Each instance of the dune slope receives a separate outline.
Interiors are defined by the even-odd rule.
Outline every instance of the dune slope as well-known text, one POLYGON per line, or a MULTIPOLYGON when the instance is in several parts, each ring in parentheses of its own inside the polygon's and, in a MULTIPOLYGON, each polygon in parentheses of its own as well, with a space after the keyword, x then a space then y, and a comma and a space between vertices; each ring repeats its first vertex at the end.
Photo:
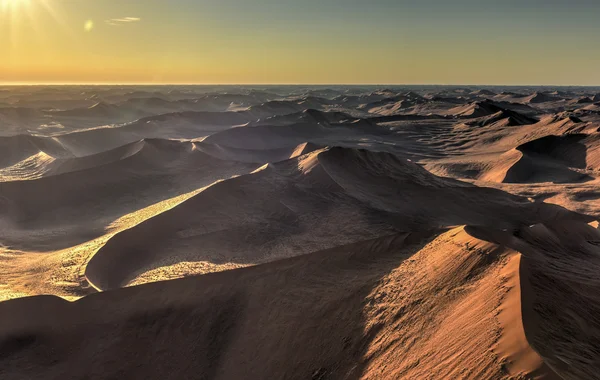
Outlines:
POLYGON ((12 316, 0 330, 0 341, 4 349, 2 372, 6 374, 38 357, 22 374, 57 378, 66 374, 109 378, 113 376, 179 378, 187 376, 217 378, 327 378, 373 378, 447 376, 470 378, 512 378, 535 375, 539 378, 556 378, 554 373, 527 343, 527 333, 511 333, 513 342, 520 339, 520 349, 528 351, 529 360, 512 365, 511 350, 495 351, 507 328, 498 316, 509 293, 506 276, 515 272, 506 266, 519 254, 509 248, 474 237, 467 228, 459 227, 444 233, 401 233, 260 266, 162 283, 151 284, 90 296, 73 304, 48 298, 24 299, 0 306, 0 313, 12 316), (36 307, 36 303, 44 304, 51 316, 19 319, 36 307))

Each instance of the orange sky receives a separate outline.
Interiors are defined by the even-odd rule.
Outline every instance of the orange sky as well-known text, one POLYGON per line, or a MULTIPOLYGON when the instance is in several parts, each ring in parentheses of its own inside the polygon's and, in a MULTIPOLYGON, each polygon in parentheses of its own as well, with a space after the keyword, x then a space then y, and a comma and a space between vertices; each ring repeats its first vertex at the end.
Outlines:
POLYGON ((359 84, 365 83, 416 84, 562 84, 599 85, 600 81, 599 23, 595 21, 599 14, 600 2, 576 0, 568 5, 549 5, 536 0, 503 2, 480 0, 441 1, 375 0, 368 4, 354 0, 194 0, 129 2, 114 0, 0 0, 0 82, 9 83, 328 83, 359 84))

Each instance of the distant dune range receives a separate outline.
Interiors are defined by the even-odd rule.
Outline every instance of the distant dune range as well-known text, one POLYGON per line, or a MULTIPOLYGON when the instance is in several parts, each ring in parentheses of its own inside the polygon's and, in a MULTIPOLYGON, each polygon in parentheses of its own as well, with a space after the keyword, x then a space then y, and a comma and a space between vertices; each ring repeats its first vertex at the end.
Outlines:
POLYGON ((292 379, 424 378, 489 379, 594 379, 600 372, 600 233, 597 226, 600 219, 600 135, 599 88, 365 87, 272 86, 263 88, 205 86, 139 87, 28 87, 0 88, 0 301, 0 379, 130 378, 183 379, 287 378, 292 379))

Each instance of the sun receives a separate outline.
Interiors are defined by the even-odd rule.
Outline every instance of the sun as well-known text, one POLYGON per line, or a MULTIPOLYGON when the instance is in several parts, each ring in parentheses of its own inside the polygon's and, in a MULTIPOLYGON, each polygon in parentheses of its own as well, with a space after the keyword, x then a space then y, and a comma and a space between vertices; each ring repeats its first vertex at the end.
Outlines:
POLYGON ((38 34, 43 33, 42 25, 39 21, 40 16, 46 14, 50 16, 54 21, 64 27, 60 14, 55 10, 56 0, 0 0, 0 26, 5 26, 8 33, 8 39, 12 47, 19 45, 20 34, 38 34))
POLYGON ((31 0, 0 0, 0 9, 3 10, 12 10, 27 6, 29 5, 30 1, 31 0))

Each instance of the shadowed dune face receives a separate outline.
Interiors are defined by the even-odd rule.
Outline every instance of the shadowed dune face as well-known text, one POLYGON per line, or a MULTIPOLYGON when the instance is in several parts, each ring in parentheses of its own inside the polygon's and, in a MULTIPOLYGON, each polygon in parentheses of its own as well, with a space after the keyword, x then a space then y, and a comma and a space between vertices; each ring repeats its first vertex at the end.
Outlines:
POLYGON ((582 134, 570 134, 565 136, 547 136, 521 145, 516 149, 530 154, 541 155, 546 155, 550 158, 563 162, 569 166, 576 168, 587 168, 586 158, 587 154, 587 146, 581 142, 589 136, 582 134))
MULTIPOLYGON (((511 228, 517 223, 534 223, 546 217, 538 205, 504 193, 434 176, 415 164, 401 160, 390 154, 337 148, 315 152, 270 166, 251 174, 217 184, 172 209, 113 237, 87 264, 86 277, 99 289, 111 289, 124 286, 142 272, 184 261, 203 262, 205 272, 222 270, 226 264, 249 265, 307 253, 315 250, 380 236, 401 230, 424 229, 461 224, 484 225, 511 228), (231 241, 230 236, 239 236, 240 240, 231 241)), ((169 276, 166 267, 162 276, 169 276)))
POLYGON ((443 139, 464 141, 459 144, 447 143, 438 143, 442 149, 449 148, 458 152, 439 160, 428 160, 426 167, 436 174, 493 182, 526 184, 539 183, 582 183, 594 180, 597 163, 598 137, 594 132, 595 124, 583 121, 570 115, 561 114, 552 116, 544 117, 537 123, 523 125, 493 124, 474 130, 473 126, 461 125, 443 139))
POLYGON ((108 152, 81 158, 66 159, 56 167, 56 175, 49 175, 35 180, 0 182, 2 218, 7 236, 5 242, 15 246, 32 246, 36 242, 31 236, 38 230, 50 235, 38 243, 42 246, 54 247, 55 242, 62 243, 52 235, 65 235, 77 239, 78 234, 87 237, 101 235, 111 222, 122 216, 163 200, 207 186, 223 178, 227 178, 253 170, 258 166, 218 160, 197 150, 193 143, 162 140, 145 140, 140 142, 108 152), (22 236, 29 236, 27 243, 21 244, 22 236), (81 209, 94 215, 92 221, 81 209), (9 234, 16 235, 13 239, 9 234))
MULTIPOLYGON (((118 373, 175 378, 189 375, 228 378, 244 376, 259 377, 310 377, 316 374, 342 376, 346 378, 438 375, 461 372, 463 367, 479 363, 472 370, 476 377, 500 378, 509 376, 499 358, 487 354, 485 348, 491 349, 502 327, 492 316, 506 291, 495 271, 511 253, 506 249, 472 238, 459 228, 435 238, 417 234, 399 234, 258 267, 169 283, 130 288, 122 295, 118 292, 92 296, 73 305, 57 304, 50 308, 65 316, 48 334, 35 334, 44 322, 29 320, 28 324, 12 326, 10 335, 4 339, 6 370, 31 361, 30 355, 43 355, 41 362, 65 363, 53 366, 52 375, 86 373, 103 377, 118 373), (185 355, 170 356, 171 366, 155 366, 157 356, 175 346, 185 355), (443 365, 438 357, 454 356, 453 364, 443 365), (78 360, 81 366, 66 367, 71 360, 78 360), (451 336, 455 345, 449 348, 445 341, 451 336), (71 324, 82 327, 59 332, 71 324), (487 335, 476 335, 483 324, 487 335), (320 347, 312 350, 296 350, 300 347, 320 347), (415 319, 424 321, 418 324, 406 323, 415 319), (139 359, 146 363, 139 372, 139 359), (274 301, 263 306, 265 297, 274 301), (456 319, 453 314, 464 314, 464 318, 456 319), (467 284, 469 291, 458 291, 467 284), (445 255, 439 250, 446 245, 445 255)), ((12 308, 13 317, 25 312, 32 306, 25 300, 12 308)), ((26 374, 30 376, 47 373, 42 365, 27 368, 26 374)))
MULTIPOLYGON (((561 285, 549 279, 530 286, 543 269, 529 274, 529 260, 516 271, 507 266, 512 260, 521 258, 512 247, 530 250, 546 255, 540 232, 518 233, 518 237, 498 230, 459 227, 444 233, 398 234, 246 269, 130 288, 89 297, 74 304, 56 303, 46 306, 56 317, 51 324, 43 317, 18 318, 36 307, 32 298, 4 305, 13 317, 0 329, 0 337, 4 348, 3 369, 7 374, 30 363, 24 373, 28 376, 72 374, 92 374, 103 378, 118 374, 179 378, 191 375, 224 378, 245 376, 260 377, 308 377, 318 374, 348 378, 415 377, 454 374, 458 377, 467 367, 474 378, 508 378, 528 373, 555 379, 555 371, 563 376, 589 374, 586 352, 568 351, 574 341, 551 333, 554 327, 539 320, 547 317, 545 309, 561 306, 555 298, 561 285), (523 330, 513 331, 499 316, 511 288, 506 286, 507 276, 516 276, 522 290, 523 330), (509 366, 513 345, 526 347, 518 351, 525 359, 509 366), (551 362, 556 357, 569 361, 570 365, 551 362), (509 332, 510 336, 508 351, 502 338, 509 332), (166 354, 172 366, 162 365, 166 354), (543 354, 541 358, 527 343, 543 354), (45 363, 58 363, 49 368, 45 363)), ((585 319, 588 325, 562 321, 574 331, 595 326, 594 319, 585 319)), ((560 313, 571 318, 587 318, 578 307, 560 313)), ((509 310, 520 323, 518 307, 509 310)), ((565 268, 576 263, 570 259, 563 263, 565 268)))
POLYGON ((582 88, 368 87, 125 87, 0 88, 0 301, 0 370, 1 379, 48 378, 231 378, 354 379, 364 378, 567 379, 595 378, 600 369, 599 280, 598 276, 600 200, 598 186, 600 113, 593 111, 599 89, 582 88))
POLYGON ((596 228, 583 223, 564 224, 556 221, 551 223, 537 224, 521 228, 510 235, 500 231, 492 235, 477 228, 467 229, 475 236, 508 246, 523 253, 519 272, 521 288, 521 300, 524 330, 529 344, 543 357, 546 364, 563 378, 592 378, 596 376, 595 370, 599 363, 596 353, 600 337, 598 330, 599 321, 593 316, 598 310, 598 290, 600 286, 596 274, 600 263, 598 243, 600 234, 596 228))

